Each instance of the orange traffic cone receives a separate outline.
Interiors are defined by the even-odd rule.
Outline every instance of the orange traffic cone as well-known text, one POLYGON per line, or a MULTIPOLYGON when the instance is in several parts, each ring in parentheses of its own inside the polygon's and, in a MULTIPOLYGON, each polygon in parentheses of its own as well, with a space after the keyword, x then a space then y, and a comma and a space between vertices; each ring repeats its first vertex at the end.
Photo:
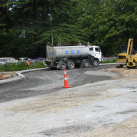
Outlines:
POLYGON ((71 86, 69 86, 67 77, 66 70, 65 68, 64 71, 64 87, 62 88, 71 88, 71 86))
POLYGON ((1 78, 3 76, 1 75, 0 75, 1 78))

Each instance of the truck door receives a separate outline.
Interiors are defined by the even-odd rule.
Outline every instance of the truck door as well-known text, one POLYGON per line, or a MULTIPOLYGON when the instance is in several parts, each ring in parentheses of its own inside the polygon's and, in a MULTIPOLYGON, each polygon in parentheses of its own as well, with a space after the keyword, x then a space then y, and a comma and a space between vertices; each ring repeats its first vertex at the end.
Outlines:
POLYGON ((102 61, 102 55, 100 47, 94 47, 94 56, 96 59, 97 57, 99 61, 102 61))
POLYGON ((89 54, 92 56, 94 56, 94 52, 93 47, 90 46, 89 49, 89 54))
POLYGON ((101 50, 99 46, 90 46, 89 49, 89 54, 90 54, 96 58, 100 61, 102 61, 102 55, 101 50))

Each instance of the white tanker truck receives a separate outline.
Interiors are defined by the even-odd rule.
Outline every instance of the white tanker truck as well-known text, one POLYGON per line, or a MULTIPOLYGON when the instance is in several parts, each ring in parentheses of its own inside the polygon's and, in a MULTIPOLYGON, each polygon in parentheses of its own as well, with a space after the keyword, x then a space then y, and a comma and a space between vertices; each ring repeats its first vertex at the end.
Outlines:
POLYGON ((63 69, 65 68, 72 69, 76 67, 81 67, 88 68, 91 64, 94 67, 98 67, 100 61, 101 63, 102 59, 102 55, 101 50, 99 46, 92 46, 88 44, 89 45, 71 46, 59 46, 53 47, 47 46, 46 51, 47 57, 45 61, 42 63, 46 66, 45 67, 52 69, 52 68, 63 69))

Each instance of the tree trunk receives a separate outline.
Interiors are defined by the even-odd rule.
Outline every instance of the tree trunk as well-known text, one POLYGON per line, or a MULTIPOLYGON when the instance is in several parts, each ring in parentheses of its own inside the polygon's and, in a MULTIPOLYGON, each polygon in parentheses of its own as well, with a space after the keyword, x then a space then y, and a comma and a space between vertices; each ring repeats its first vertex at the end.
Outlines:
MULTIPOLYGON (((37 0, 33 0, 33 7, 34 21, 35 27, 35 31, 37 34, 35 36, 34 41, 35 41, 39 40, 37 39, 38 33, 39 22, 38 24, 39 20, 38 9, 38 1, 37 0)), ((40 47, 40 45, 36 45, 37 47, 36 57, 42 57, 42 53, 43 51, 40 47)))

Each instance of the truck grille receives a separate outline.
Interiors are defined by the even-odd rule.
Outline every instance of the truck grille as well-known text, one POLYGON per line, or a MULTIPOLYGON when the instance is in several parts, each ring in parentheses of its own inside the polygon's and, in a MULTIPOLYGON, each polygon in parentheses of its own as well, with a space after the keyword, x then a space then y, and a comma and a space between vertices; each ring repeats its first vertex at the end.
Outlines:
POLYGON ((119 56, 119 59, 126 59, 126 56, 119 56))

